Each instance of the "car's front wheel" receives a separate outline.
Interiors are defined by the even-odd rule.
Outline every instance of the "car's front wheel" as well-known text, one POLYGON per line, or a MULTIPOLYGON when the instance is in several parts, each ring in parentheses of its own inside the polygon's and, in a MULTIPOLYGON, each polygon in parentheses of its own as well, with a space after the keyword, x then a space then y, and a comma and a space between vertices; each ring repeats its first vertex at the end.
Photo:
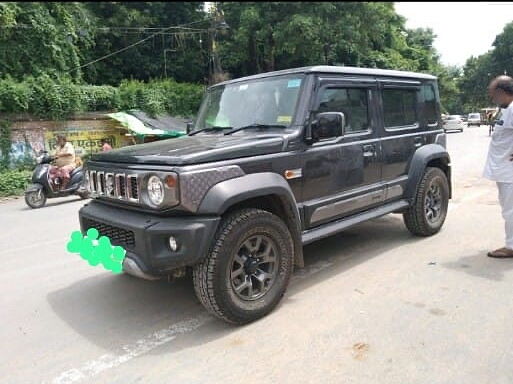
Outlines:
POLYGON ((443 225, 447 215, 449 196, 449 185, 447 177, 443 171, 438 168, 428 167, 425 172, 417 188, 417 191, 412 205, 403 215, 404 221, 406 226, 411 233, 418 236, 430 236, 437 233, 443 225))
POLYGON ((243 209, 229 214, 221 223, 207 257, 199 264, 194 267, 193 276, 195 291, 198 298, 208 311, 229 323, 242 324, 256 320, 268 314, 278 303, 286 291, 293 269, 293 241, 288 228, 280 218, 269 212, 257 209, 243 209))

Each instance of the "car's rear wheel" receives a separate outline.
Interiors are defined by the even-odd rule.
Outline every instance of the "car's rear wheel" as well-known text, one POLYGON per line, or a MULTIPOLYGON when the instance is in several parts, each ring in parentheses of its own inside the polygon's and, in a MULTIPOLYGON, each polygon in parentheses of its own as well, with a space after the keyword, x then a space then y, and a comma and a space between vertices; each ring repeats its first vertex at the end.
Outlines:
POLYGON ((412 205, 403 215, 404 221, 406 226, 411 233, 418 236, 430 236, 439 232, 444 223, 447 215, 449 196, 449 185, 447 177, 443 171, 438 168, 428 167, 425 172, 417 188, 417 191, 412 205))
POLYGON ((223 220, 216 234, 213 245, 204 261, 193 268, 194 287, 198 298, 208 311, 229 323, 242 324, 256 320, 266 315, 277 305, 287 288, 293 269, 293 244, 291 235, 287 227, 279 217, 266 211, 255 209, 243 209, 232 213, 223 220))

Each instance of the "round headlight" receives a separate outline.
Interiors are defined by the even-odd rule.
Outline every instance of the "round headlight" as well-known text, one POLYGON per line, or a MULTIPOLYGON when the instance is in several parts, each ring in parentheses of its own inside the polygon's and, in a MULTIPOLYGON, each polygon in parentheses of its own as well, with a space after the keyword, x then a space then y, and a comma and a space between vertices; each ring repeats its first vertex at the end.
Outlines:
POLYGON ((148 180, 148 196, 151 202, 155 205, 159 205, 163 202, 164 198, 164 186, 160 178, 156 176, 151 176, 148 180))

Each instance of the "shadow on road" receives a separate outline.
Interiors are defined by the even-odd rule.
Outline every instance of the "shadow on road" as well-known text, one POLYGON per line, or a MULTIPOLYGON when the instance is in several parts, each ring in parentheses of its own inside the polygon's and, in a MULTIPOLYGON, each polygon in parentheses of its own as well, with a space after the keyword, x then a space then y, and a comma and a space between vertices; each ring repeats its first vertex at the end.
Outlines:
POLYGON ((483 250, 476 254, 462 257, 458 261, 442 264, 444 267, 458 271, 460 271, 470 275, 496 281, 501 281, 506 271, 513 269, 513 259, 501 259, 491 258, 486 256, 489 250, 483 250))
MULTIPOLYGON (((69 198, 75 196, 68 196, 70 197, 55 198, 58 200, 48 199, 44 207, 42 208, 37 208, 40 209, 45 209, 58 206, 65 204, 81 201, 83 200, 80 197, 78 197, 73 199, 69 198)), ((19 210, 23 211, 27 211, 34 210, 26 205, 19 210)), ((86 203, 88 199, 86 199, 82 202, 86 203)))
MULTIPOLYGON (((54 312, 74 330, 91 342, 108 350, 119 350, 120 340, 136 340, 158 330, 169 327, 177 323, 206 313, 195 296, 191 279, 185 278, 170 283, 166 281, 151 282, 125 275, 115 276, 108 273, 104 273, 79 281, 66 288, 50 293, 47 299, 54 312)), ((414 238, 405 228, 399 215, 390 215, 361 224, 342 233, 309 245, 305 247, 305 268, 295 272, 294 277, 284 298, 276 310, 293 298, 295 294, 361 263, 368 262, 385 252, 408 243, 415 242, 421 243, 424 239, 414 238)), ((152 353, 168 353, 208 342, 223 336, 233 331, 234 327, 212 318, 212 321, 190 333, 178 336, 173 342, 152 351, 152 353)))

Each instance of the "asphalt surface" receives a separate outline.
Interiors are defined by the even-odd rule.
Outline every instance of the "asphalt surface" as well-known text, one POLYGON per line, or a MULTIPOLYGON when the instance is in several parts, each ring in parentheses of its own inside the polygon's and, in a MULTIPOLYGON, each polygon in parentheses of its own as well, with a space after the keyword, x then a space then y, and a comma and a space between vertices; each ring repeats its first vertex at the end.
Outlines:
POLYGON ((448 147, 453 159, 454 193, 445 227, 438 235, 428 238, 414 238, 407 232, 399 215, 391 215, 356 226, 343 233, 305 247, 306 269, 296 271, 288 291, 278 308, 264 319, 243 327, 230 326, 208 315, 195 298, 191 280, 148 282, 124 275, 115 276, 99 267, 91 267, 77 255, 66 253, 65 246, 69 234, 78 227, 77 212, 84 202, 74 198, 50 200, 47 207, 37 210, 28 209, 22 199, 0 203, 0 382, 5 383, 280 383, 431 383, 500 384, 513 382, 513 261, 486 258, 486 251, 503 245, 503 225, 494 184, 480 177, 489 141, 487 126, 448 135, 448 147))

